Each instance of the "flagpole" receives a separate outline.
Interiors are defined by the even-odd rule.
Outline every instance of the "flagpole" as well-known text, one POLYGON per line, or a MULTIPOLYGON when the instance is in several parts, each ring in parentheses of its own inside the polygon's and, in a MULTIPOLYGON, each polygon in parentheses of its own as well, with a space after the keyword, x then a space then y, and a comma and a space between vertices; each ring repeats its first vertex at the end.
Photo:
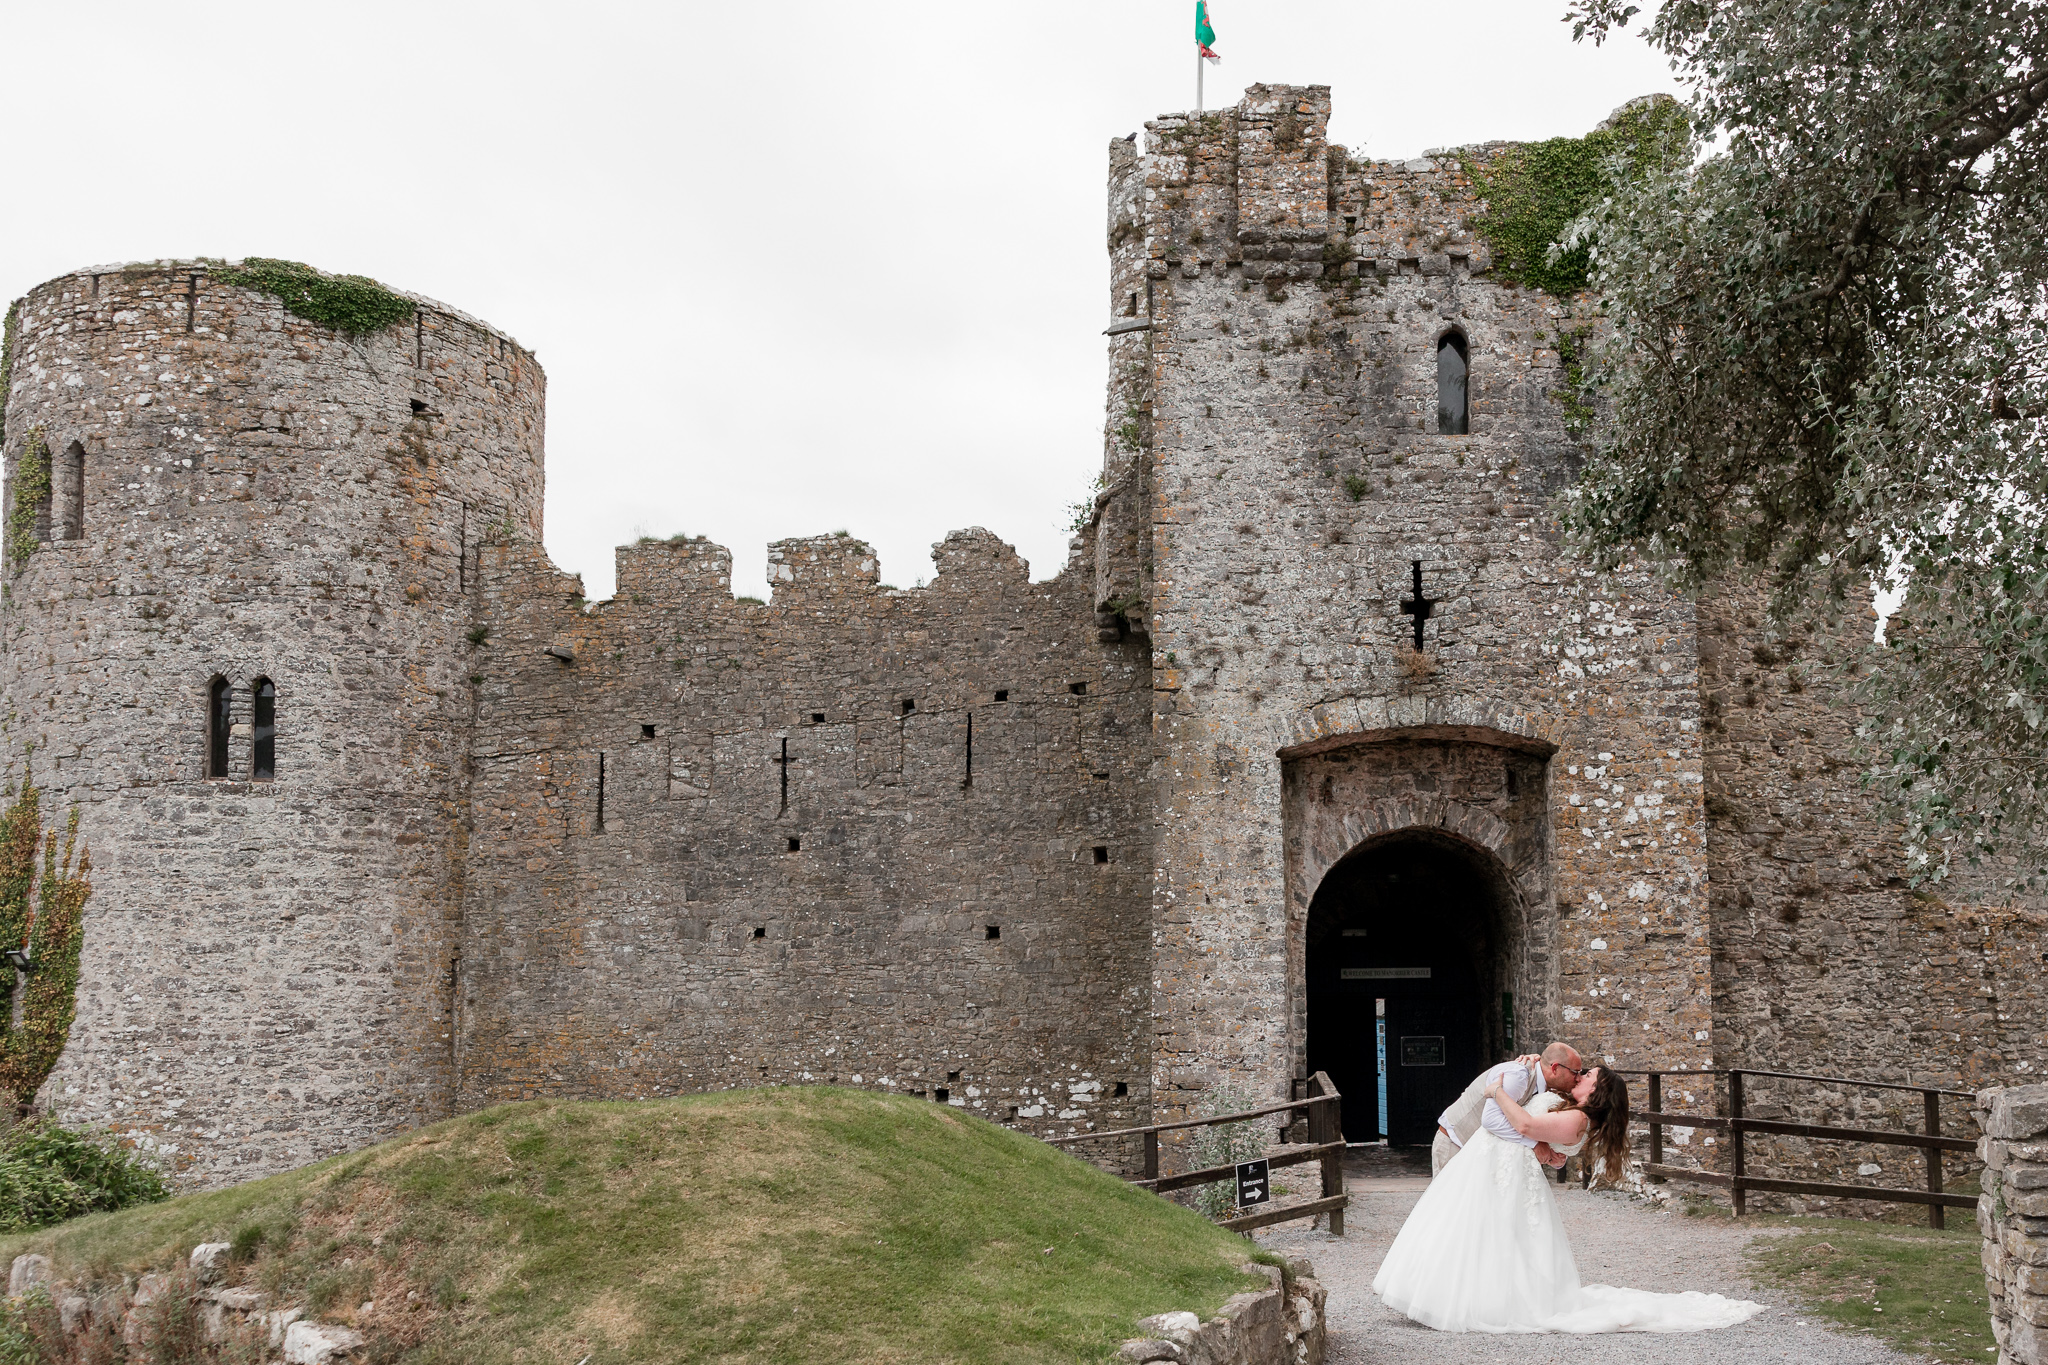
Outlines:
POLYGON ((1203 110, 1203 58, 1201 52, 1200 44, 1197 44, 1197 90, 1196 111, 1199 115, 1203 110))

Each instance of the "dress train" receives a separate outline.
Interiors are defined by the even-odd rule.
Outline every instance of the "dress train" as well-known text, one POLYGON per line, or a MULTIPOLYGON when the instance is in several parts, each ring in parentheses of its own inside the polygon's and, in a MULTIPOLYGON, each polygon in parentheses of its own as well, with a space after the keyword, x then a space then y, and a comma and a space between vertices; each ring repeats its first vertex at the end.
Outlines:
POLYGON ((1763 1310, 1762 1304, 1694 1291, 1665 1293, 1582 1283, 1551 1189, 1532 1149, 1504 1141, 1482 1128, 1424 1192, 1389 1250, 1372 1284, 1381 1301, 1412 1319, 1439 1330, 1499 1333, 1546 1332, 1685 1332, 1732 1326, 1763 1310))

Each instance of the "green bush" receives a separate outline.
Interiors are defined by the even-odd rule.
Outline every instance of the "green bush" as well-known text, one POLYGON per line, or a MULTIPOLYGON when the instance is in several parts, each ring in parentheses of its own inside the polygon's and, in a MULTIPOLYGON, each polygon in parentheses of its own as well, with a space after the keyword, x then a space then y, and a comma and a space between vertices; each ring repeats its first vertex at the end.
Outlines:
POLYGON ((166 1199, 171 1192, 160 1171, 145 1155, 104 1136, 67 1129, 46 1117, 23 1122, 0 1138, 0 1232, 20 1232, 48 1226, 86 1213, 113 1210, 166 1199))
POLYGON ((58 1313, 47 1287, 38 1285, 22 1296, 0 1302, 0 1365, 43 1365, 47 1362, 66 1359, 65 1342, 58 1313))
MULTIPOLYGON (((1258 1160, 1266 1154, 1266 1139, 1273 1121, 1271 1116, 1197 1129, 1188 1146, 1189 1169, 1203 1169, 1258 1160)), ((1193 1202, 1198 1211, 1215 1221, 1237 1214, 1235 1182, 1223 1181, 1194 1187, 1193 1202)), ((1258 1107, 1258 1103, 1251 1095, 1227 1085, 1214 1090, 1203 1107, 1202 1117, 1213 1118, 1258 1107)))

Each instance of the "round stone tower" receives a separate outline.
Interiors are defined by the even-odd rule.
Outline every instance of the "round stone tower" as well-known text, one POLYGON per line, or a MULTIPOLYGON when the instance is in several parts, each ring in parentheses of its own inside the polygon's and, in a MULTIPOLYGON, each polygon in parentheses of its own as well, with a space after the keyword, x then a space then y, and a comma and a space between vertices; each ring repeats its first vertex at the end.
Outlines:
POLYGON ((425 299, 382 298, 402 319, 354 336, 293 313, 282 300, 205 261, 80 270, 36 288, 16 304, 5 414, 8 554, 0 612, 0 757, 10 784, 32 769, 48 824, 76 805, 93 867, 75 1025, 43 1096, 70 1117, 154 1132, 209 1180, 238 1179, 297 1165, 442 1115, 450 1097, 474 645, 469 601, 479 541, 495 529, 539 538, 542 511, 544 376, 532 356, 500 331, 425 299))

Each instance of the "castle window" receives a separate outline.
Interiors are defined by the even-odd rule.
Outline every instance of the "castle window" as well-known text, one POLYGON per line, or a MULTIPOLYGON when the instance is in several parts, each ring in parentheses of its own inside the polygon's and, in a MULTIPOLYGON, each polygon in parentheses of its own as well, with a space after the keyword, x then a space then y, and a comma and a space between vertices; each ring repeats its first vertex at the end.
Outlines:
POLYGON ((231 722, 230 717, 231 691, 226 678, 214 677, 209 688, 207 719, 207 777, 212 778, 224 778, 228 776, 228 742, 231 722))
POLYGON ((1437 348, 1438 412, 1438 433, 1447 434, 1468 434, 1468 350, 1465 338, 1457 332, 1448 332, 1440 339, 1437 348))
POLYGON ((84 483, 85 453, 81 442, 73 441, 58 458, 53 474, 53 497, 56 538, 60 540, 77 540, 84 537, 84 483))
POLYGON ((258 678, 253 686, 253 712, 252 779, 257 780, 272 780, 275 775, 275 687, 268 678, 258 678))

